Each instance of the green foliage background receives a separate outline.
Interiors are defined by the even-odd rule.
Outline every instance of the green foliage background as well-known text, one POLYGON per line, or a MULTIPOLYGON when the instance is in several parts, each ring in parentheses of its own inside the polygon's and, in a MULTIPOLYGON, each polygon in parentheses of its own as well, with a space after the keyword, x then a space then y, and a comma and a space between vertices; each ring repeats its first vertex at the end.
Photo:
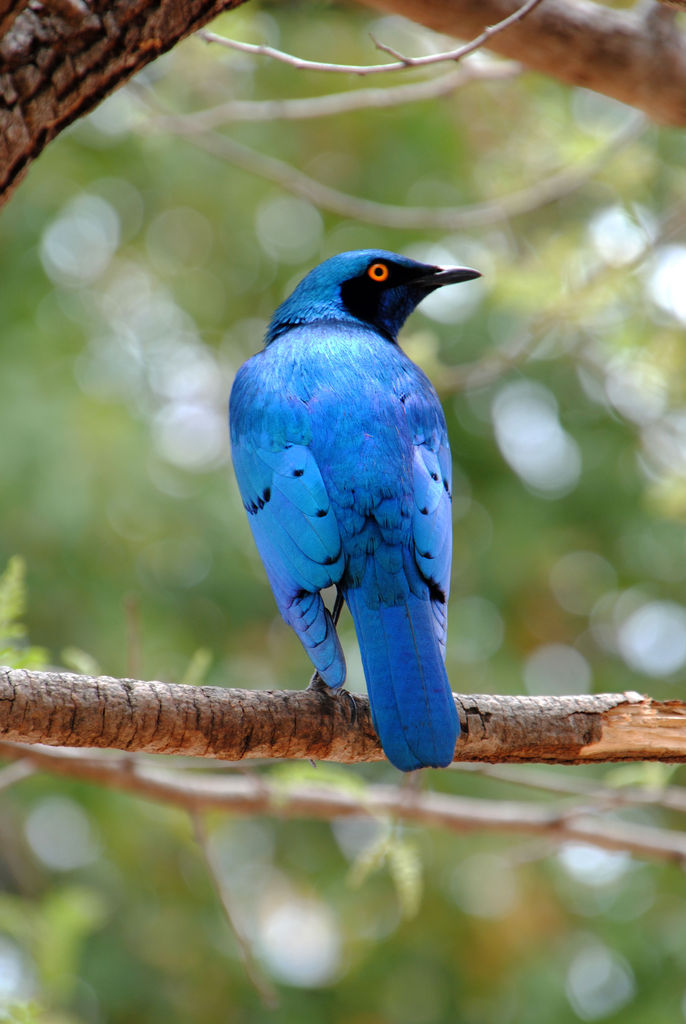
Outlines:
MULTIPOLYGON (((476 265, 484 282, 461 286, 451 308, 413 315, 402 341, 442 391, 456 464, 455 555, 448 666, 454 689, 466 692, 646 691, 657 697, 683 696, 686 469, 684 232, 659 233, 683 200, 684 132, 646 125, 581 188, 531 213, 464 230, 388 230, 321 211, 174 134, 160 117, 240 98, 306 96, 370 84, 307 74, 190 39, 47 148, 1 217, 2 397, 0 404, 0 567, 19 554, 27 565, 28 613, 22 611, 20 562, 7 571, 0 603, 3 658, 148 678, 256 687, 302 687, 310 674, 304 653, 278 617, 230 474, 224 420, 232 373, 258 347, 271 310, 311 265, 344 248, 381 247, 476 265)), ((686 1017, 686 908, 682 870, 580 848, 561 849, 517 837, 458 836, 373 823, 342 826, 275 819, 211 818, 213 848, 238 915, 282 1002, 276 1015, 263 1007, 246 974, 185 814, 128 797, 36 775, 0 793, 0 1019, 58 1024, 211 1024, 267 1021, 372 1024, 607 1022, 671 1024, 686 1017)), ((399 205, 464 205, 535 187, 556 170, 584 166, 633 115, 620 105, 532 74, 501 82, 475 83, 441 100, 318 120, 232 124, 227 134, 350 194, 399 205)), ((368 32, 411 53, 441 47, 421 28, 351 8, 250 4, 219 20, 216 30, 320 60, 377 62, 368 32)), ((473 795, 546 799, 533 791, 457 771, 429 774, 428 787, 473 795)), ((307 777, 337 785, 398 781, 390 765, 331 770, 304 767, 307 777)), ((683 774, 633 768, 577 772, 612 783, 680 781, 683 774)), ((350 620, 342 625, 352 688, 363 686, 350 620)), ((623 815, 637 821, 681 828, 665 811, 644 808, 623 815)))

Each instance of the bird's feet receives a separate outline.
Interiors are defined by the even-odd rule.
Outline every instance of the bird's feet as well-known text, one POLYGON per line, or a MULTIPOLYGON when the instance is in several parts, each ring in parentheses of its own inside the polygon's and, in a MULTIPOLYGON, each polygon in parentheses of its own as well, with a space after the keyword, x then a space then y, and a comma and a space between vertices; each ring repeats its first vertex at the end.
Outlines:
POLYGON ((334 688, 328 686, 316 669, 308 685, 307 689, 322 693, 332 699, 339 700, 347 700, 349 705, 350 715, 350 725, 355 725, 357 721, 357 707, 354 695, 342 687, 334 688))

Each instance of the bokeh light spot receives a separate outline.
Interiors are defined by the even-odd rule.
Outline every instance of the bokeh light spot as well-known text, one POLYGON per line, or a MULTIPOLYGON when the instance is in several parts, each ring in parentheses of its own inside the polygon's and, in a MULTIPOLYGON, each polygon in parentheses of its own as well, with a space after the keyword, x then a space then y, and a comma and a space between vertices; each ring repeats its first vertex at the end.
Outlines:
POLYGON ((521 380, 506 384, 499 390, 492 405, 492 416, 497 442, 505 459, 526 484, 546 497, 558 498, 568 493, 577 485, 581 472, 581 456, 576 443, 559 423, 555 398, 548 389, 532 381, 521 380))
POLYGON ((456 902, 464 911, 472 916, 491 919, 503 917, 514 908, 519 894, 515 874, 511 865, 506 858, 491 853, 482 853, 467 858, 459 863, 454 871, 451 882, 451 892, 456 902))
POLYGON ((686 289, 683 284, 686 279, 686 246, 680 245, 668 245, 659 248, 656 253, 653 266, 648 281, 648 288, 652 298, 659 307, 672 315, 683 323, 686 323, 686 289))
POLYGON ((313 898, 303 898, 292 896, 265 907, 261 918, 258 936, 258 949, 262 958, 276 977, 290 985, 306 988, 317 988, 332 983, 340 972, 342 955, 341 938, 338 926, 331 911, 327 905, 313 898))
POLYGON ((620 653, 629 666, 647 675, 658 677, 674 673, 686 665, 686 608, 672 601, 651 601, 629 614, 618 629, 618 645, 620 653))
POLYGON ((557 857, 566 872, 576 880, 592 887, 601 888, 615 882, 631 869, 633 863, 630 855, 624 851, 608 851, 592 845, 581 843, 565 843, 558 852, 557 857))
POLYGON ((591 669, 585 657, 573 647, 563 644, 542 645, 527 658, 524 668, 524 679, 527 691, 532 695, 548 695, 581 694, 590 692, 592 677, 591 669))
POLYGON ((25 824, 26 838, 36 857, 49 868, 58 871, 67 871, 86 866, 94 862, 100 854, 100 846, 87 816, 77 803, 65 797, 50 797, 41 801, 30 811, 25 824))
POLYGON ((575 1013, 583 1020, 591 1021, 601 1019, 617 1012, 631 1000, 635 993, 635 982, 633 972, 629 964, 616 953, 600 943, 593 942, 586 946, 575 955, 567 973, 566 990, 569 1001, 575 1013))
POLYGON ((323 221, 317 209, 305 200, 292 197, 279 197, 264 201, 257 210, 255 227, 258 240, 265 253, 280 262, 287 264, 298 264, 308 262, 319 249, 323 234, 323 221))
POLYGON ((119 218, 113 206, 101 197, 83 193, 67 203, 61 212, 48 226, 43 234, 40 245, 40 255, 46 274, 55 284, 67 287, 77 287, 89 284, 98 279, 107 268, 119 244, 119 218))

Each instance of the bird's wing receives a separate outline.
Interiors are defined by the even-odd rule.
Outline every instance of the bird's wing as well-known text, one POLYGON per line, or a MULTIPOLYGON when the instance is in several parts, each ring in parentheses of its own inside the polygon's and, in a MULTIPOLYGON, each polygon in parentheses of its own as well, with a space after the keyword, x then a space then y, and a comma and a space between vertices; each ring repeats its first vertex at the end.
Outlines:
POLYGON ((343 573, 344 559, 336 517, 314 456, 307 445, 284 442, 280 445, 269 444, 265 438, 255 439, 240 433, 233 438, 232 451, 235 473, 252 532, 283 618, 295 630, 317 669, 330 686, 340 685, 345 677, 345 663, 332 621, 322 602, 318 591, 339 581, 343 573))
POLYGON ((413 482, 414 502, 412 520, 415 560, 422 576, 429 585, 437 639, 444 655, 445 651, 447 626, 447 601, 449 592, 452 551, 451 491, 452 481, 452 464, 446 429, 439 407, 431 429, 423 430, 418 426, 415 430, 413 457, 413 482))

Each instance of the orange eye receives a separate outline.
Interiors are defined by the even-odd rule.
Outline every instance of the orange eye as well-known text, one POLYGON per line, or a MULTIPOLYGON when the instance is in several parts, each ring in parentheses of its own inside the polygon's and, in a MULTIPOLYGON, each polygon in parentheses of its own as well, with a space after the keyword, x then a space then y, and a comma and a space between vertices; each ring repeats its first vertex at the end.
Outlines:
POLYGON ((372 280, 378 283, 384 283, 388 278, 390 273, 389 268, 385 263, 375 262, 368 268, 367 273, 372 280))

